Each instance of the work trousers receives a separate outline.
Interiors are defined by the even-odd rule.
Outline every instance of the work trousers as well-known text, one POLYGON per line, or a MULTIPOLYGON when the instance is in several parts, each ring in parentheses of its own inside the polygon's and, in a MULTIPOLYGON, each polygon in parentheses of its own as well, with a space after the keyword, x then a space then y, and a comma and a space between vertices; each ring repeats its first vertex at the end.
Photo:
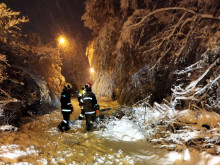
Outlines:
POLYGON ((62 112, 63 118, 65 121, 69 122, 70 118, 70 116, 71 112, 62 112))
POLYGON ((63 126, 65 128, 65 132, 66 131, 70 129, 69 127, 69 123, 70 117, 71 112, 62 112, 63 118, 63 122, 62 120, 58 127, 62 132, 63 130, 63 126))
POLYGON ((86 120, 86 131, 91 131, 93 128, 93 122, 95 122, 96 116, 95 112, 94 114, 85 114, 86 120))

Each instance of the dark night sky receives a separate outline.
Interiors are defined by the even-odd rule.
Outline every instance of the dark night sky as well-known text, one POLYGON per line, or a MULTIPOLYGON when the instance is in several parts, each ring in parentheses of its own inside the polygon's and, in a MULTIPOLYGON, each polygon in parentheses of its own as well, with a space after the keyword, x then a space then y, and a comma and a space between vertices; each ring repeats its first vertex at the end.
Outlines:
POLYGON ((36 32, 35 33, 39 34, 44 41, 51 41, 55 39, 59 34, 64 34, 70 37, 79 36, 84 43, 91 39, 91 33, 89 29, 85 28, 81 19, 82 14, 83 16, 84 10, 84 4, 85 0, 0 0, 0 2, 4 2, 8 7, 15 11, 20 11, 22 15, 28 16, 31 21, 23 26, 23 31, 26 33, 36 32))

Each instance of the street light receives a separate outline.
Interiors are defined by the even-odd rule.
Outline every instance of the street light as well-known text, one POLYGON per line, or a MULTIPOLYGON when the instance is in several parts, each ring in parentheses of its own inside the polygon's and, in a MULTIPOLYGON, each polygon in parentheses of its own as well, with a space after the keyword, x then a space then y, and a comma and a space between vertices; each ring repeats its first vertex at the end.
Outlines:
POLYGON ((90 81, 93 81, 94 76, 94 72, 95 72, 94 68, 90 68, 90 81))
POLYGON ((59 36, 58 42, 59 40, 58 45, 58 59, 60 55, 59 48, 60 50, 60 45, 64 45, 65 43, 65 38, 61 36, 60 38, 59 36))
POLYGON ((64 44, 65 43, 65 39, 62 37, 60 37, 59 42, 60 44, 64 44))
POLYGON ((90 68, 90 72, 93 73, 94 73, 94 68, 90 68))

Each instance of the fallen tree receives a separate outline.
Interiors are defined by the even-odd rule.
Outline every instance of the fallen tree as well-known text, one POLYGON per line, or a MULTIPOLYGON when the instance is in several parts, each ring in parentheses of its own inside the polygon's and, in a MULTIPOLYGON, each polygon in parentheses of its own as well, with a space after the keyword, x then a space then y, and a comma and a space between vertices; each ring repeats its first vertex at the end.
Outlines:
POLYGON ((148 140, 163 148, 166 148, 170 150, 181 150, 185 148, 184 146, 193 147, 204 151, 204 150, 212 154, 220 154, 219 146, 220 138, 219 134, 220 130, 220 109, 219 105, 220 99, 219 95, 220 91, 219 83, 220 85, 220 64, 219 66, 220 58, 219 54, 220 52, 220 48, 215 49, 207 52, 202 55, 203 58, 197 62, 181 70, 178 70, 174 73, 178 76, 176 83, 172 89, 172 96, 168 102, 165 98, 161 104, 155 102, 152 107, 149 103, 149 97, 134 104, 131 112, 143 133, 148 140))

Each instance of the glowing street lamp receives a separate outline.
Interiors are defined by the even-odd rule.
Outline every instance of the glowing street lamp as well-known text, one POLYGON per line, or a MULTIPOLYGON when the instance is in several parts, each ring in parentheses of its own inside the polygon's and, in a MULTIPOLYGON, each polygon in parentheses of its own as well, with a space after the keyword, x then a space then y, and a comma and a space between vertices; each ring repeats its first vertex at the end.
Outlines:
POLYGON ((94 68, 90 68, 90 72, 92 73, 96 72, 94 70, 94 68))
POLYGON ((95 72, 94 68, 90 68, 90 81, 93 81, 94 73, 95 72))
POLYGON ((61 44, 64 44, 65 42, 65 40, 62 36, 59 40, 60 45, 61 44))
POLYGON ((64 37, 59 37, 58 42, 58 59, 60 55, 59 48, 60 50, 60 45, 64 45, 66 40, 65 39, 64 37))

